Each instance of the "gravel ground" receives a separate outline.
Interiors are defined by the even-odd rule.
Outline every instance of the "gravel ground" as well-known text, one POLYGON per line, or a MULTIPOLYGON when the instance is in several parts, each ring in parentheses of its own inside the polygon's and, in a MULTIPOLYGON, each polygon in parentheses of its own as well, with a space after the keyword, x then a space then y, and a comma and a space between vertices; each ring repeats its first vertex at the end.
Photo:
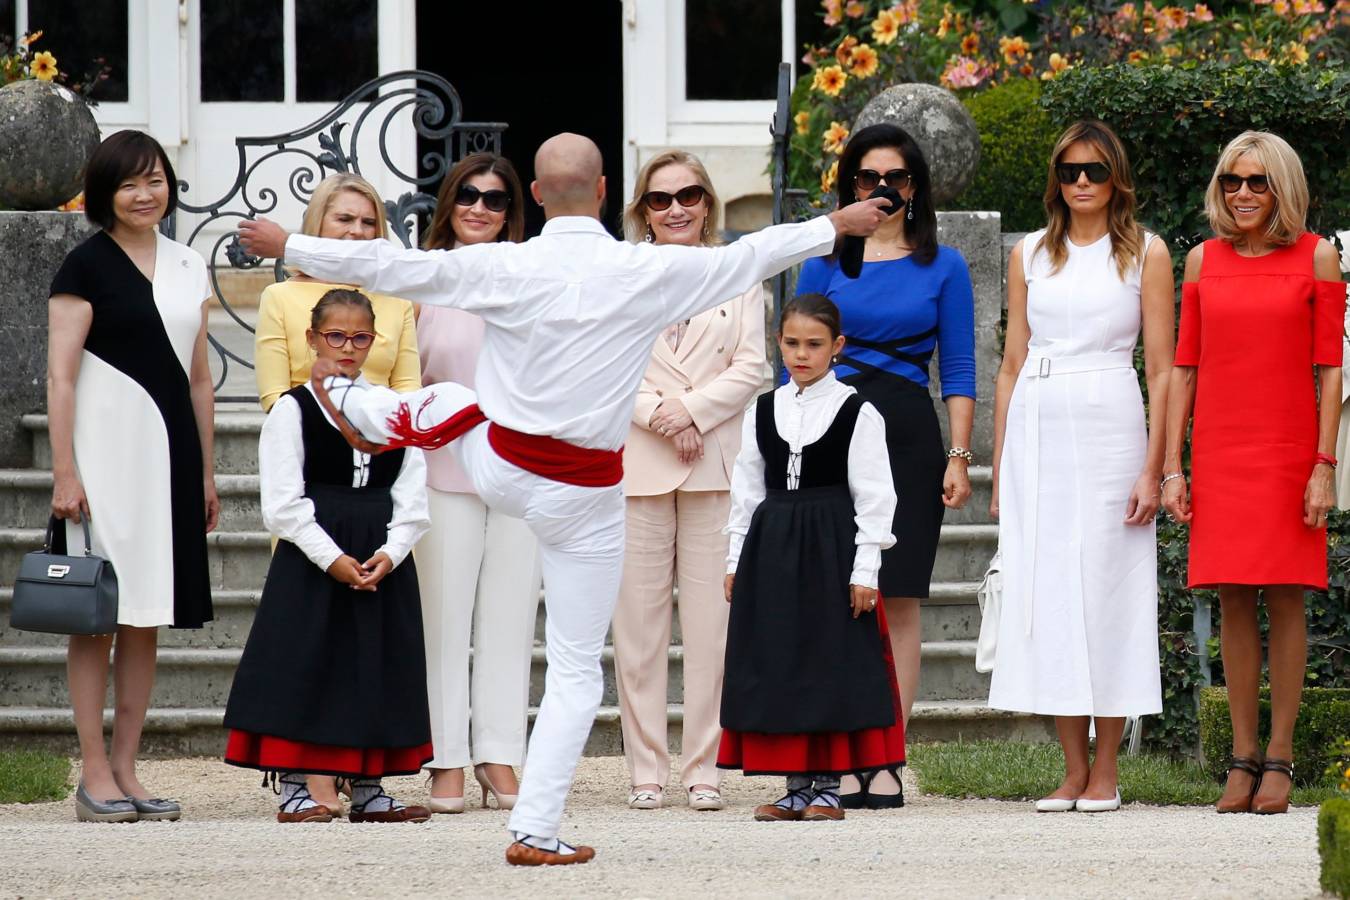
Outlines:
MULTIPOLYGON (((653 812, 628 811, 622 758, 584 758, 564 821, 564 838, 597 846, 597 860, 585 866, 540 870, 512 869, 503 863, 506 812, 476 809, 419 825, 277 825, 270 793, 258 788, 259 776, 209 758, 144 762, 141 779, 154 790, 182 800, 186 817, 181 822, 112 826, 75 823, 72 801, 0 808, 0 897, 76 897, 428 896, 435 894, 505 897, 803 897, 834 893, 847 896, 974 897, 1308 898, 1317 896, 1316 809, 1298 809, 1285 816, 1220 816, 1205 808, 1127 807, 1116 814, 1035 815, 1028 804, 919 797, 910 775, 905 786, 911 802, 904 810, 851 812, 843 823, 754 823, 749 809, 778 795, 778 779, 726 778, 727 811, 699 814, 685 808, 678 787, 668 791, 674 807, 653 812)), ((404 801, 424 797, 420 778, 390 779, 387 787, 404 801)))

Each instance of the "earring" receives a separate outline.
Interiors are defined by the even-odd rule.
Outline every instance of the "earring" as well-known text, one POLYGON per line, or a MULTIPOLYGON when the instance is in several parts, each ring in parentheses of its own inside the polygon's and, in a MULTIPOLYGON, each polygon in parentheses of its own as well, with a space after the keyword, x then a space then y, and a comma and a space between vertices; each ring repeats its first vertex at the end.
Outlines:
POLYGON ((644 239, 645 242, 650 243, 654 242, 654 234, 651 228, 650 224, 648 224, 646 233, 644 239))
POLYGON ((914 218, 913 207, 913 202, 912 197, 910 202, 906 204, 907 208, 906 217, 907 221, 912 222, 914 218))

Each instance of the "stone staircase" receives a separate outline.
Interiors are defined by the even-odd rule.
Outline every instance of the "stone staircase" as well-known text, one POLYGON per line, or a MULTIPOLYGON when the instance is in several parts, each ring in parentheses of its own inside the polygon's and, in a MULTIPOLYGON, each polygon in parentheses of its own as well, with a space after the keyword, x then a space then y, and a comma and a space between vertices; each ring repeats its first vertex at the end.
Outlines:
MULTIPOLYGON (((147 752, 166 754, 217 754, 223 748, 222 710, 259 598, 270 555, 269 536, 263 529, 259 507, 256 445, 263 414, 247 408, 221 406, 216 415, 217 482, 222 502, 221 525, 208 539, 216 619, 201 630, 161 630, 157 683, 144 737, 147 752)), ((971 470, 976 493, 966 510, 948 514, 935 570, 932 596, 922 606, 923 678, 910 729, 914 740, 986 737, 1038 738, 1046 736, 1045 725, 1032 717, 992 712, 984 706, 989 678, 974 671, 975 640, 980 620, 974 592, 998 536, 987 515, 991 474, 987 467, 971 470)), ((44 415, 23 417, 24 428, 32 437, 34 469, 0 470, 0 744, 46 744, 69 751, 75 744, 65 674, 65 637, 22 632, 8 627, 12 580, 22 554, 41 545, 51 493, 50 452, 44 415)), ((611 646, 604 655, 605 694, 587 752, 620 753, 618 710, 611 646)), ((669 652, 672 743, 678 748, 683 653, 677 619, 669 652)), ((542 694, 544 670, 542 597, 532 663, 531 704, 537 704, 542 694)))

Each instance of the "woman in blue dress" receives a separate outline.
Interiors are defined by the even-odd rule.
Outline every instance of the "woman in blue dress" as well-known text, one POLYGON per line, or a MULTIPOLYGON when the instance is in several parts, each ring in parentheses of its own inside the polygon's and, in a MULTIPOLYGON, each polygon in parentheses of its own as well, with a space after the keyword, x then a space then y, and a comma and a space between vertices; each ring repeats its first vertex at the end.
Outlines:
MULTIPOLYGON (((883 554, 879 585, 889 626, 906 723, 918 689, 920 653, 920 600, 927 598, 945 508, 960 509, 972 494, 967 469, 972 459, 969 448, 975 407, 974 304, 968 265, 955 249, 937 244, 937 225, 928 164, 913 137, 894 125, 880 124, 863 128, 851 137, 838 162, 839 207, 865 199, 883 182, 898 191, 906 203, 867 240, 861 274, 854 280, 841 272, 838 253, 805 262, 797 286, 797 294, 820 293, 832 299, 841 311, 846 344, 835 371, 840 381, 852 386, 883 415, 892 473, 898 499, 893 528, 897 543, 883 554), (952 444, 946 450, 929 388, 929 364, 936 350, 939 357, 939 378, 952 444)), ((883 772, 874 783, 855 792, 847 779, 841 787, 846 805, 862 806, 866 790, 878 794, 899 792, 883 772)))

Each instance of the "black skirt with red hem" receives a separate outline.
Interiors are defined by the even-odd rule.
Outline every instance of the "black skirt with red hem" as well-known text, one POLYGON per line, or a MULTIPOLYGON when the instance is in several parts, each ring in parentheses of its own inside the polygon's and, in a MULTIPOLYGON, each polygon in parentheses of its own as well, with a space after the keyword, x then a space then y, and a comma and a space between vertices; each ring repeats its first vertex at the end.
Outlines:
POLYGON ((377 778, 417 774, 433 757, 432 744, 428 742, 417 746, 396 748, 353 748, 298 741, 233 729, 229 732, 225 761, 232 765, 266 771, 295 772, 343 777, 377 778))
POLYGON ((896 720, 892 725, 846 732, 770 734, 723 729, 717 762, 719 768, 740 770, 751 776, 784 775, 838 775, 876 771, 903 766, 906 760, 902 703, 882 600, 875 611, 880 634, 881 652, 889 678, 896 720))

